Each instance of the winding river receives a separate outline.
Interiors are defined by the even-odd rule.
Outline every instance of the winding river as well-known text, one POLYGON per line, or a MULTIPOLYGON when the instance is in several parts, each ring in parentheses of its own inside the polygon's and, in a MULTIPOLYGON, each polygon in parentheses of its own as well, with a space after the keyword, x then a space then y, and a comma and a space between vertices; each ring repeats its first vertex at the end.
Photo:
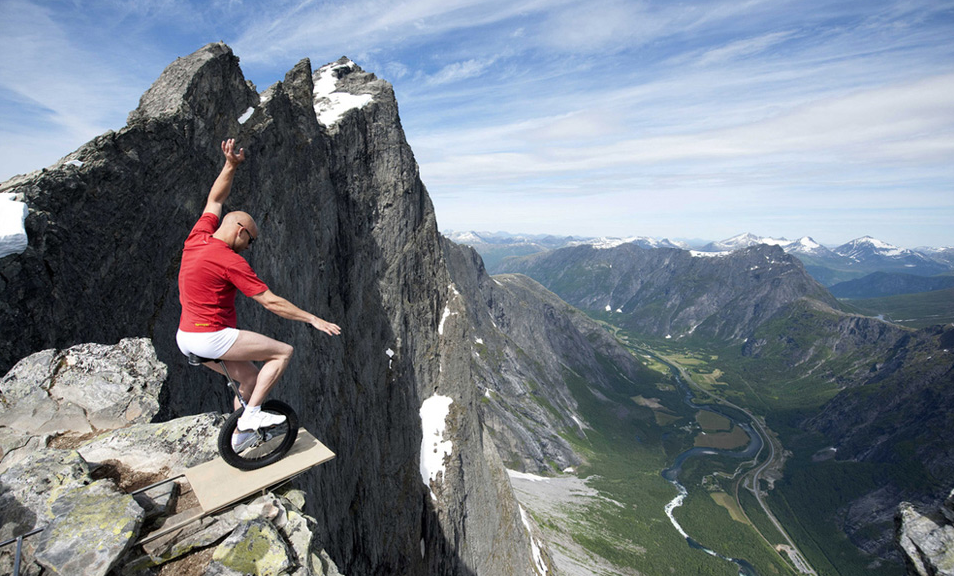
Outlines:
POLYGON ((746 431, 750 439, 748 446, 744 450, 736 451, 698 447, 692 448, 678 455, 672 466, 662 471, 661 475, 678 489, 678 495, 664 507, 665 512, 673 525, 686 540, 690 547, 735 564, 739 567, 739 576, 760 576, 754 567, 744 559, 733 558, 725 556, 705 547, 690 537, 674 517, 673 511, 681 505, 688 493, 685 487, 679 483, 678 478, 683 463, 689 458, 698 456, 717 455, 728 456, 742 460, 755 458, 764 446, 761 436, 746 423, 737 422, 737 418, 713 406, 695 404, 692 394, 676 368, 669 366, 684 395, 684 401, 694 409, 711 411, 730 419, 746 431))

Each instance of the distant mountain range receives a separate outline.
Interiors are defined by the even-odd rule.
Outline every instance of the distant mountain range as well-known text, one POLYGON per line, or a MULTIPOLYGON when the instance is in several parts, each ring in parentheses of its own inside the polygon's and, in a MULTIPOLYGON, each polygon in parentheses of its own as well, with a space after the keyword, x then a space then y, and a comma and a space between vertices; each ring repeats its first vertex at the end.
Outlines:
POLYGON ((511 234, 504 232, 448 232, 446 236, 455 242, 473 247, 481 254, 488 269, 493 272, 504 270, 503 260, 568 247, 586 245, 601 249, 611 248, 624 244, 634 244, 644 249, 673 248, 692 251, 698 255, 711 255, 726 254, 761 244, 777 246, 802 261, 807 271, 818 281, 828 287, 876 272, 926 276, 954 273, 954 247, 906 249, 866 236, 833 248, 825 247, 807 236, 794 240, 759 236, 747 233, 694 248, 685 242, 638 236, 623 238, 511 234))

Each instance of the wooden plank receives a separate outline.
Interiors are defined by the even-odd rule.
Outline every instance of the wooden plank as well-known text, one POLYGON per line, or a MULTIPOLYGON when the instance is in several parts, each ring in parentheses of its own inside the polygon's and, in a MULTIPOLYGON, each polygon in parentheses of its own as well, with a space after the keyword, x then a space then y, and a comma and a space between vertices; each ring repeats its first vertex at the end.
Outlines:
POLYGON ((333 459, 335 454, 315 438, 306 430, 302 428, 294 445, 286 457, 275 463, 257 470, 243 471, 232 467, 219 458, 213 460, 186 470, 185 475, 205 514, 211 513, 243 499, 255 493, 276 485, 308 469, 333 459))

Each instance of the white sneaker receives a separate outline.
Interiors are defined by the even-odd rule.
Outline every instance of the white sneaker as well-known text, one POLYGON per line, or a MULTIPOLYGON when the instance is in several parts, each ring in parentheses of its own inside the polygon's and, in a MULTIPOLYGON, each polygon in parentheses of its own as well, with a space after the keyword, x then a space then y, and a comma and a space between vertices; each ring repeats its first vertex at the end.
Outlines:
POLYGON ((266 428, 276 426, 285 422, 286 417, 278 414, 274 414, 259 410, 250 414, 247 410, 239 419, 237 425, 237 430, 246 431, 257 430, 261 428, 266 428))
POLYGON ((232 435, 231 442, 232 448, 235 453, 240 453, 245 450, 255 442, 258 438, 258 434, 254 432, 247 432, 237 431, 232 435))

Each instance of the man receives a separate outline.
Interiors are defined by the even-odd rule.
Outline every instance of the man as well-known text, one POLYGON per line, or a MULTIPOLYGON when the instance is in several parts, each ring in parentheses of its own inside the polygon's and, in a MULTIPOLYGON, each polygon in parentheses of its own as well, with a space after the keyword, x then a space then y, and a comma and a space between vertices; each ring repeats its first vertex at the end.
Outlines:
MULTIPOLYGON (((247 408, 238 422, 238 433, 231 439, 238 452, 255 436, 250 431, 281 424, 285 416, 261 412, 261 405, 289 363, 294 349, 290 345, 254 332, 237 329, 235 298, 237 289, 272 312, 284 318, 305 322, 330 335, 340 335, 341 328, 299 308, 287 300, 274 294, 239 254, 249 248, 259 235, 255 221, 245 212, 231 212, 221 218, 223 206, 230 194, 236 169, 245 159, 244 149, 235 150, 234 138, 221 143, 225 164, 211 189, 203 213, 185 241, 178 282, 182 312, 176 341, 184 354, 193 353, 201 357, 222 360, 239 385, 242 396, 247 402, 247 408), (260 369, 252 361, 263 362, 260 369)), ((206 363, 209 368, 222 372, 218 364, 206 363)), ((235 409, 241 405, 236 398, 235 409)))

